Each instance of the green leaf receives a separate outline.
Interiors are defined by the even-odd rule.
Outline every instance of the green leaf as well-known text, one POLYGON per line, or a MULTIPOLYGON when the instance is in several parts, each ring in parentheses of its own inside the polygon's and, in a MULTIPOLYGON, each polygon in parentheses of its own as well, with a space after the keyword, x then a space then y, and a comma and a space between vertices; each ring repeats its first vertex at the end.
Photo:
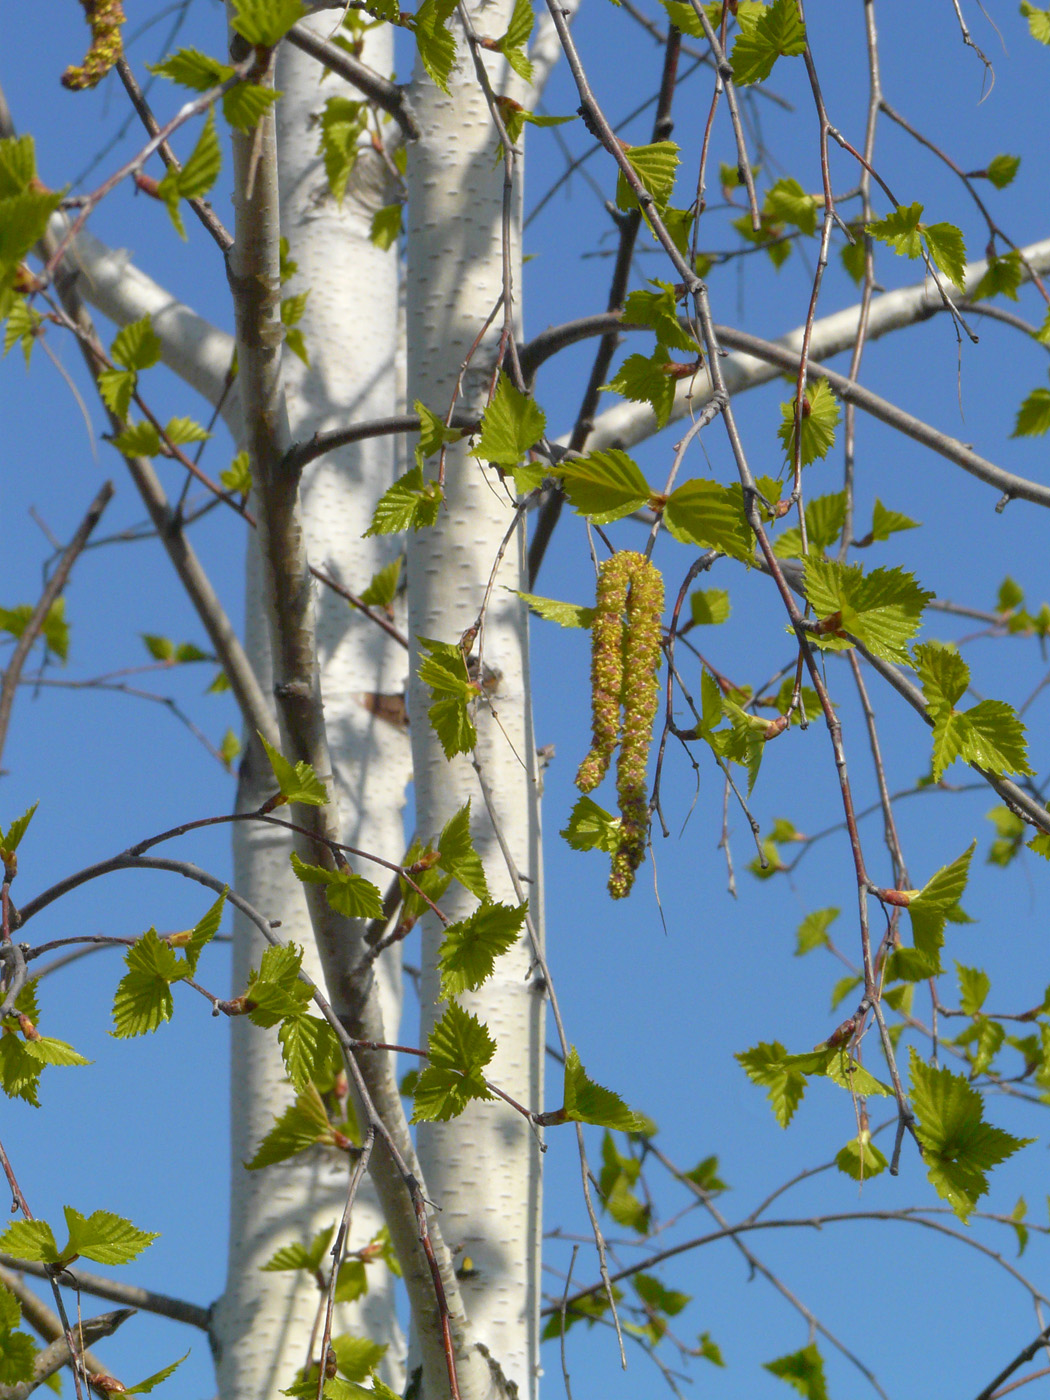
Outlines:
POLYGON ((690 610, 692 622, 696 625, 718 625, 728 620, 731 609, 730 598, 727 590, 719 589, 697 589, 690 594, 690 610))
POLYGON ((403 562, 400 555, 374 574, 367 587, 361 595, 361 601, 369 606, 387 608, 391 606, 396 596, 403 562))
MULTIPOLYGON (((27 368, 30 366, 32 350, 38 337, 42 333, 43 319, 28 303, 27 298, 23 296, 15 296, 7 313, 7 322, 5 327, 3 353, 5 357, 15 343, 21 343, 27 368)), ((0 318, 3 314, 4 294, 2 283, 0 281, 0 318)), ((101 371, 99 378, 106 372, 101 371)))
POLYGON ((78 1255, 98 1263, 111 1266, 125 1264, 134 1259, 158 1237, 158 1233, 139 1230, 127 1220, 104 1210, 96 1210, 87 1218, 69 1206, 65 1206, 64 1212, 69 1234, 69 1241, 62 1258, 78 1255))
POLYGON ((260 734, 260 738, 268 757, 281 795, 286 802, 314 806, 325 806, 328 802, 328 793, 310 764, 303 760, 293 765, 286 759, 260 734))
POLYGON ((488 900, 490 896, 481 860, 474 846, 470 831, 470 812, 471 804, 469 800, 446 824, 438 841, 438 864, 479 900, 488 900))
POLYGON ((28 189, 36 175, 35 144, 32 136, 27 134, 19 137, 10 137, 0 140, 0 199, 10 198, 28 189))
POLYGON ((190 1353, 188 1350, 182 1357, 126 1390, 123 1394, 131 1395, 149 1393, 159 1384, 166 1379, 186 1360, 190 1353))
POLYGON ((828 907, 808 914, 797 929, 795 956, 802 956, 817 947, 827 945, 828 939, 827 930, 841 912, 837 907, 828 907))
POLYGON ((673 537, 681 542, 716 549, 745 562, 750 562, 753 556, 753 536, 744 514, 742 490, 738 483, 726 488, 713 481, 690 479, 675 489, 668 498, 664 510, 664 522, 673 537))
POLYGON ((286 1017, 300 1015, 310 998, 310 989, 300 978, 302 950, 294 944, 267 947, 264 951, 258 971, 252 970, 245 998, 248 1003, 248 1014, 253 1023, 264 1028, 270 1028, 286 1017))
POLYGON ((935 782, 957 758, 997 774, 1010 772, 1029 776, 1034 770, 1028 765, 1025 727, 1011 706, 999 701, 986 700, 963 712, 953 709, 969 684, 969 668, 952 646, 928 642, 915 648, 915 663, 921 679, 929 713, 933 721, 933 774, 935 782))
POLYGON ((653 1275, 637 1272, 630 1281, 638 1295, 649 1308, 670 1317, 680 1314, 692 1299, 691 1295, 675 1290, 668 1289, 653 1275))
POLYGON ((160 662, 169 662, 174 660, 175 652, 175 645, 171 639, 157 634, 140 634, 142 640, 152 658, 160 662))
POLYGON ((221 149, 215 126, 214 109, 210 109, 199 138, 192 153, 180 170, 170 168, 158 185, 157 194, 166 204, 173 223, 180 236, 185 239, 185 230, 179 207, 179 198, 200 198, 212 188, 221 168, 221 149))
POLYGON ((805 192, 797 180, 785 177, 780 179, 767 191, 763 205, 763 212, 773 223, 787 223, 799 228, 803 234, 813 235, 816 229, 818 202, 815 197, 805 192))
POLYGON ((464 658, 458 646, 418 637, 419 644, 430 653, 420 661, 418 672, 421 680, 430 687, 433 701, 428 710, 428 718, 443 747, 446 757, 450 759, 457 753, 472 751, 477 741, 477 733, 469 713, 469 705, 479 693, 479 687, 469 679, 464 658))
POLYGON ((670 372, 675 368, 669 360, 667 346, 658 344, 653 354, 648 357, 635 353, 625 360, 611 381, 600 387, 620 394, 631 401, 648 403, 653 409, 658 429, 664 428, 669 420, 675 401, 677 378, 670 372))
POLYGON ((222 97, 223 114, 230 126, 246 135, 253 131, 259 120, 282 94, 277 90, 250 82, 242 82, 229 89, 222 97))
POLYGON ((496 958, 510 949, 518 940, 527 909, 527 905, 515 906, 485 902, 466 919, 447 927, 439 952, 439 965, 441 972, 440 997, 446 1000, 468 990, 475 991, 492 975, 496 958))
MULTIPOLYGON (((835 441, 835 431, 840 415, 839 405, 826 380, 817 380, 806 385, 806 402, 808 409, 803 409, 801 431, 801 466, 806 467, 815 460, 825 458, 835 441)), ((795 399, 781 405, 782 423, 777 435, 783 445, 788 464, 793 465, 795 458, 795 399)))
POLYGON ((293 851, 290 858, 295 875, 303 882, 326 886, 326 899, 330 906, 345 917, 373 919, 382 917, 383 909, 382 895, 378 888, 364 877, 356 874, 346 867, 331 870, 303 862, 293 851))
POLYGON ((450 1120, 462 1113, 470 1101, 491 1099, 493 1095, 484 1082, 484 1069, 495 1053, 495 1042, 482 1022, 452 1001, 431 1032, 428 1043, 430 1062, 421 1072, 415 1088, 413 1122, 450 1120))
POLYGON ((63 1066, 81 1066, 93 1063, 73 1049, 69 1044, 64 1041, 49 1037, 39 1036, 24 1042, 24 1050, 27 1055, 43 1064, 63 1066))
POLYGON ((145 65, 149 71, 199 93, 219 85, 233 74, 233 68, 194 49, 179 49, 162 63, 145 65))
POLYGON ((573 849, 581 851, 597 849, 613 855, 619 849, 622 838, 622 821, 602 808, 588 796, 581 796, 574 805, 567 826, 559 833, 573 849))
POLYGON ((303 1091, 308 1081, 320 1079, 323 1068, 330 1062, 333 1052, 338 1053, 338 1042, 332 1029, 326 1020, 303 1013, 287 1017, 281 1024, 278 1037, 288 1077, 297 1091, 303 1091))
MULTIPOLYGON (((339 1372, 351 1382, 358 1382, 368 1378, 385 1354, 388 1346, 365 1337, 355 1337, 344 1334, 332 1337, 332 1346, 335 1351, 339 1372)), ((370 1395, 375 1392, 365 1391, 370 1395)))
POLYGON ((253 46, 272 48, 280 41, 291 27, 308 12, 306 8, 299 0, 235 0, 232 27, 253 46))
POLYGON ((532 398, 518 390, 506 374, 500 371, 494 396, 483 414, 481 436, 470 449, 471 455, 499 466, 511 468, 519 464, 533 445, 543 436, 546 424, 545 415, 532 398))
POLYGON ((593 623, 596 609, 586 606, 563 602, 512 589, 529 606, 530 610, 542 618, 556 622, 562 627, 579 628, 589 628, 593 623))
POLYGON ((626 1132, 641 1132, 646 1130, 648 1120, 628 1107, 619 1095, 590 1080, 581 1062, 576 1048, 572 1047, 565 1064, 564 1083, 564 1113, 566 1119, 626 1132))
MULTIPOLYGON (((65 619, 65 598, 60 596, 51 606, 43 624, 42 634, 46 647, 63 662, 67 660, 69 647, 69 626, 65 619)), ((6 631, 16 638, 21 638, 35 610, 31 605, 21 605, 12 609, 0 608, 0 630, 6 631)))
POLYGON ((377 209, 371 218, 370 241, 384 252, 396 245, 401 235, 403 226, 403 205, 399 201, 377 209))
POLYGON ((873 509, 872 525, 870 534, 873 541, 886 541, 892 533, 918 528, 919 523, 900 512, 887 510, 877 497, 873 509))
POLYGON ((526 82, 531 82, 533 72, 532 65, 527 56, 527 45, 533 27, 534 19, 531 0, 515 0, 514 9, 506 32, 498 42, 500 50, 516 73, 526 82))
POLYGON ((764 1364, 764 1368, 788 1384, 807 1400, 827 1400, 827 1390, 822 1359, 816 1345, 811 1343, 803 1349, 764 1364))
POLYGON ((864 1181, 880 1174, 888 1165, 887 1159, 879 1149, 871 1140, 869 1132, 863 1131, 858 1138, 851 1139, 836 1156, 835 1161, 838 1170, 857 1181, 864 1181))
POLYGON ((409 528, 416 530, 431 526, 436 522, 443 497, 442 488, 434 481, 424 481, 422 469, 417 465, 388 488, 377 504, 371 523, 364 537, 382 534, 396 533, 409 528))
POLYGON ((326 100, 319 124, 319 151, 323 158, 330 191, 337 204, 342 204, 349 178, 356 164, 361 149, 360 140, 368 125, 368 106, 366 102, 341 96, 331 96, 326 100))
POLYGON ((960 1007, 967 1015, 978 1016, 990 989, 990 979, 984 971, 968 967, 956 962, 956 967, 960 988, 960 1007))
POLYGON ((250 463, 250 455, 246 450, 236 454, 232 460, 229 468, 220 473, 220 481, 227 491, 246 494, 250 492, 252 485, 252 477, 250 463))
POLYGON ((321 1142, 332 1142, 332 1130, 325 1107, 315 1086, 309 1082, 294 1101, 279 1117, 275 1117, 274 1127, 268 1132, 250 1162, 245 1163, 247 1170, 257 1170, 289 1158, 321 1142))
POLYGON ((126 419, 137 381, 137 375, 133 370, 123 369, 104 369, 98 372, 97 383, 100 395, 106 405, 116 417, 122 420, 126 419))
POLYGON ((262 1271, 297 1271, 304 1270, 315 1271, 320 1267, 335 1231, 334 1224, 323 1229, 314 1236, 308 1248, 296 1242, 278 1249, 264 1265, 260 1266, 262 1271))
POLYGON ((972 300, 976 301, 993 297, 1001 294, 1014 301, 1018 301, 1017 290, 1023 278, 1024 271, 1018 250, 1013 250, 1001 257, 990 257, 986 271, 971 294, 972 300))
POLYGON ((1032 36, 1038 41, 1050 46, 1050 9, 1041 9, 1027 0, 1022 0, 1020 7, 1020 13, 1027 18, 1032 36))
MULTIPOLYGON (((826 549, 838 539, 845 522, 845 491, 814 498, 805 505, 806 534, 809 550, 813 553, 822 555, 826 549)), ((796 558, 802 555, 802 533, 798 527, 792 527, 778 536, 774 544, 774 554, 779 558, 796 558)), ((792 431, 789 426, 788 431, 790 437, 792 431)), ((805 426, 803 437, 805 445, 805 426)))
POLYGON ((964 1080, 948 1070, 927 1066, 912 1047, 910 1053, 911 1101, 917 1117, 916 1132, 923 1149, 923 1157, 929 1179, 940 1196, 947 1201, 960 1219, 966 1221, 980 1198, 988 1189, 987 1172, 1033 1140, 1017 1138, 983 1121, 983 1097, 964 1080))
POLYGON ((413 406, 420 419, 419 435, 420 439, 414 451, 417 466, 421 469, 426 458, 438 452, 443 445, 460 440, 463 435, 462 430, 448 427, 442 417, 428 408, 419 400, 415 400, 413 406))
POLYGON ((833 650, 847 649, 851 644, 848 638, 836 634, 840 631, 851 634, 876 655, 893 662, 907 664, 909 660, 906 644, 918 629, 924 607, 933 595, 920 587, 911 574, 899 569, 876 569, 866 576, 861 567, 808 557, 805 562, 805 582, 806 594, 826 630, 810 635, 816 645, 833 650))
POLYGON ((984 172, 985 177, 998 189, 1002 189, 1008 186, 1014 180, 1021 162, 1021 157, 1007 154, 999 154, 990 161, 984 172))
POLYGON ((166 437, 170 443, 176 446, 191 442, 198 442, 207 440, 211 437, 210 433, 192 419, 184 417, 170 419, 164 430, 166 437))
MULTIPOLYGON (((624 152, 625 156, 645 190, 650 194, 658 209, 666 207, 670 202, 679 162, 679 146, 672 141, 661 141, 655 143, 633 146, 624 152)), ((626 211, 639 207, 638 199, 621 171, 618 176, 616 195, 616 203, 619 209, 626 211)))
POLYGON ((806 33, 796 0, 776 0, 766 9, 739 6, 737 14, 740 30, 730 55, 736 86, 762 82, 768 78, 777 59, 782 56, 797 56, 805 53, 806 33))
POLYGON ((111 344, 110 353, 112 359, 127 370, 144 371, 159 362, 161 354, 161 341, 152 328, 149 314, 124 326, 118 333, 111 344))
POLYGON ((735 1055, 752 1082, 765 1087, 776 1118, 782 1127, 787 1127, 805 1091, 806 1084, 805 1075, 796 1068, 788 1064, 789 1057, 785 1048, 778 1040, 771 1043, 761 1042, 750 1050, 735 1055))
POLYGON ((697 1355, 717 1366, 724 1368, 726 1364, 718 1344, 713 1341, 709 1332, 705 1331, 699 1334, 698 1340, 697 1355))
POLYGON ((930 256, 934 263, 961 291, 965 291, 966 255, 963 235, 960 229, 948 223, 940 223, 923 227, 923 239, 930 256))
POLYGON ((128 971, 119 983, 113 1002, 114 1038, 128 1038, 155 1031, 161 1023, 170 1020, 173 1010, 173 1000, 169 985, 189 974, 189 967, 185 960, 178 958, 170 946, 161 940, 154 929, 150 929, 129 949, 125 959, 128 971))
POLYGON ((915 948, 930 964, 934 973, 940 971, 939 953, 943 943, 943 929, 948 918, 956 909, 968 882, 969 866, 976 844, 976 839, 956 860, 938 870, 918 893, 912 895, 908 907, 915 948))
POLYGON ((113 445, 124 455, 130 457, 143 456, 150 457, 158 455, 163 450, 158 430, 150 422, 143 420, 128 427, 112 438, 113 445))
POLYGON ((10 855, 16 851, 26 831, 39 804, 35 802, 23 815, 12 821, 5 834, 0 828, 0 851, 5 855, 10 855))
POLYGON ((1050 389, 1040 387, 1033 390, 1025 399, 1018 410, 1011 437, 1040 436, 1045 435, 1050 428, 1050 389))
POLYGON ((455 0, 423 0, 416 13, 414 31, 419 56, 425 70, 436 85, 446 94, 450 92, 448 81, 456 56, 456 42, 448 26, 450 18, 455 9, 455 0))
POLYGON ((560 478, 568 498, 579 514, 588 516, 597 524, 607 524, 630 514, 648 504, 651 494, 649 486, 637 465, 626 453, 617 448, 563 460, 549 473, 560 478))
POLYGON ((46 231, 50 217, 62 202, 63 192, 45 192, 30 188, 0 200, 0 272, 14 268, 24 259, 46 231))
POLYGON ((656 333, 657 341, 665 347, 681 350, 694 355, 699 353, 698 341, 679 323, 676 294, 673 284, 657 280, 651 280, 650 285, 659 288, 656 292, 637 290, 629 294, 623 307, 622 320, 625 325, 639 325, 653 329, 656 333))
POLYGON ((19 1220, 11 1223, 0 1237, 0 1250, 26 1262, 58 1263, 60 1258, 52 1230, 47 1222, 40 1220, 19 1220))
POLYGON ((1018 1199, 1011 1216, 1018 1241, 1018 1258, 1023 1254, 1027 1246, 1029 1235, 1028 1230, 1023 1222, 1027 1212, 1027 1206, 1023 1196, 1018 1199))
POLYGON ((893 248, 899 254, 912 259, 921 256, 922 246, 919 232, 923 207, 919 202, 908 206, 898 206, 896 210, 881 220, 873 221, 867 225, 866 232, 893 248))

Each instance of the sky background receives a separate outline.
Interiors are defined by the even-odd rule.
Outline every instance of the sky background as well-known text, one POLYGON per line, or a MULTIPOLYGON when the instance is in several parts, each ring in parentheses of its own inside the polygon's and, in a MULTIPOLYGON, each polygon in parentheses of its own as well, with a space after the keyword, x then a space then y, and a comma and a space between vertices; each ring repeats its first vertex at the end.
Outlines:
MULTIPOLYGON (((550 964, 573 1038, 590 1072, 660 1124, 659 1146, 683 1169, 716 1152, 729 1191, 718 1204, 735 1221, 796 1174, 828 1162, 856 1130, 850 1098, 829 1084, 813 1084, 787 1133, 732 1056, 763 1039, 808 1051, 850 1011, 828 1009, 841 964, 820 951, 795 959, 795 930, 807 912, 834 904, 844 910, 833 930, 848 959, 857 959, 852 864, 840 830, 813 844, 792 874, 759 883, 745 868, 755 853, 743 817, 731 807, 729 825, 738 896, 728 894, 720 776, 699 753, 699 775, 672 749, 665 782, 669 840, 659 838, 629 902, 607 900, 605 857, 575 854, 557 837, 577 796, 572 780, 587 743, 587 637, 537 620, 533 628, 537 742, 557 750, 545 783, 550 964)), ((124 1276, 206 1305, 224 1285, 227 1161, 226 1024, 182 988, 172 1025, 128 1045, 109 1037, 109 1008, 123 965, 112 950, 57 971, 42 987, 42 1031, 69 1040, 94 1066, 45 1074, 42 1110, 5 1102, 1 1136, 35 1214, 54 1221, 65 1204, 114 1210, 162 1236, 124 1276)), ((143 519, 72 345, 52 331, 46 341, 83 401, 39 349, 27 374, 16 349, 0 369, 5 434, 0 607, 36 600, 55 537, 65 543, 106 476, 119 492, 65 593, 73 640, 68 665, 46 669, 43 681, 83 681, 109 673, 182 707, 214 745, 238 720, 229 697, 204 695, 214 667, 150 670, 142 632, 206 644, 157 543, 112 540, 143 519)), ((1040 1329, 1025 1289, 990 1258, 914 1224, 865 1222, 751 1234, 748 1246, 877 1376, 889 1395, 974 1395, 1040 1329)), ((4 758, 0 823, 41 802, 20 854, 17 903, 68 873, 178 822, 230 809, 235 780, 157 699, 44 685, 20 692, 4 758)), ((975 38, 994 63, 994 84, 962 40, 949 2, 878 10, 885 97, 967 171, 1006 151, 1023 157, 1018 180, 1003 192, 979 185, 999 224, 1019 246, 1050 234, 1050 148, 1041 134, 1050 52, 1033 42, 1014 4, 964 7, 975 38)), ((858 417, 857 528, 865 529, 875 497, 924 524, 865 554, 867 566, 903 564, 942 599, 990 609, 1005 574, 1018 581, 1033 612, 1047 594, 1044 518, 1023 502, 995 515, 995 492, 878 424, 858 417)), ((946 775, 959 792, 924 792, 901 801, 896 818, 916 885, 979 838, 965 906, 975 923, 949 930, 945 957, 989 970, 994 1011, 1018 1011, 1037 1002, 1050 979, 1045 864, 1027 852, 1006 871, 985 865, 995 795, 961 766, 946 775)), ((1047 441, 1009 439, 1019 401, 1046 378, 1046 350, 1003 325, 974 317, 981 343, 959 345, 949 318, 942 316, 867 348, 863 382, 1016 473, 1046 480, 1047 441)), ((71 0, 6 8, 0 77, 18 129, 35 134, 41 178, 85 192, 142 143, 115 82, 79 96, 58 87, 59 71, 84 52, 82 14, 71 0)), ((807 1344, 807 1324, 726 1242, 678 1256, 659 1276, 694 1299, 674 1327, 688 1346, 708 1330, 729 1366, 691 1363, 694 1394, 762 1399, 790 1393, 760 1365, 807 1344)), ((526 332, 604 308, 616 233, 603 204, 615 187, 609 160, 593 156, 526 227, 526 332)), ((161 209, 124 186, 107 199, 90 225, 190 304, 230 329, 221 260, 194 222, 180 244, 161 209)), ((33 923, 34 939, 179 929, 195 922, 211 900, 170 877, 123 873, 79 889, 33 923)), ((827 733, 819 723, 768 746, 752 805, 765 833, 782 816, 808 834, 836 827, 840 810, 827 733)), ((739 683, 760 684, 792 658, 769 580, 723 560, 704 583, 731 591, 732 621, 701 640, 712 663, 739 683)), ((813 276, 813 244, 775 270, 763 252, 717 267, 709 278, 716 319, 772 337, 802 322, 813 276)), ((657 87, 662 51, 621 9, 587 0, 574 31, 600 102, 617 123, 657 87)), ((817 125, 801 62, 785 60, 746 110, 750 142, 763 145, 759 189, 785 174, 818 191, 817 125)), ((808 28, 831 122, 860 144, 867 96, 862 5, 807 4, 808 28)), ((971 198, 941 162, 883 119, 876 162, 900 202, 923 201, 927 219, 959 223, 976 258, 987 236, 971 198)), ((900 1175, 857 1185, 833 1169, 804 1179, 772 1206, 772 1217, 941 1206, 907 1143, 900 1175)), ((202 1335, 144 1316, 98 1350, 129 1385, 193 1348, 164 1393, 205 1400, 215 1387, 202 1335)), ((1034 1222, 1045 1224, 1048 1177, 1043 1109, 997 1096, 987 1108, 991 1122, 1038 1141, 994 1172, 988 1210, 1008 1214, 1023 1194, 1034 1222)), ((608 1330, 570 1332, 568 1356, 576 1399, 666 1394, 660 1374, 635 1346, 624 1376, 608 1330)), ((181 44, 222 52, 221 7, 198 0, 189 6, 131 7, 136 71, 181 44)), ((1047 672, 1038 641, 1015 638, 966 647, 976 692, 1021 705, 1047 672)), ((573 1142, 552 1132, 547 1156, 546 1227, 582 1240, 575 1281, 594 1279, 573 1142)), ((872 677, 890 789, 910 790, 930 763, 927 728, 872 677)), ((231 615, 239 616, 244 538, 235 518, 216 510, 194 527, 194 541, 231 615)), ((589 604, 593 587, 582 521, 566 512, 536 591, 589 604)), ((530 134, 525 208, 532 210, 566 163, 592 144, 578 123, 530 134)), ((780 383, 742 398, 736 409, 755 472, 777 473, 780 383)), ((556 433, 569 428, 594 347, 577 347, 541 373, 536 392, 556 433)), ((875 801, 874 775, 845 665, 828 661, 859 807, 875 801)), ((674 113, 688 188, 711 95, 704 69, 683 85, 674 113)), ((654 1201, 670 1242, 706 1233, 711 1223, 685 1196, 653 1165, 654 1201)), ((729 451, 717 424, 693 450, 688 473, 732 480, 729 451)), ((225 878, 230 864, 223 830, 187 837, 177 852, 225 878)), ((830 1394, 838 1400, 875 1392, 822 1338, 830 1394)), ((207 411, 158 369, 149 385, 159 415, 207 411)), ((659 489, 679 434, 673 428, 633 454, 659 489)), ((841 489, 842 445, 806 473, 807 496, 841 489)), ((1047 773, 1046 704, 1038 698, 1026 717, 1038 780, 1047 773)), ((835 255, 823 284, 821 315, 857 300, 835 255)), ((1018 1243, 1011 1229, 977 1222, 960 1232, 1013 1260, 1018 1243)), ((714 180, 704 247, 737 247, 714 180)), ((893 883, 876 814, 862 826, 873 878, 893 883)), ((578 105, 564 65, 550 79, 542 109, 567 115, 578 105)), ((1047 1240, 1034 1234, 1019 1267, 1050 1294, 1047 1240)), ((886 288, 914 282, 917 267, 880 249, 877 276, 886 288)), ((656 550, 672 594, 693 555, 663 539, 656 550)), ((670 273, 642 236, 632 286, 670 273)), ((202 981, 224 992, 229 953, 216 945, 202 964, 202 981)), ((571 1254, 570 1238, 550 1243, 548 1287, 556 1294, 571 1254)), ((933 615, 922 635, 961 639, 978 625, 933 615)), ((711 167, 736 158, 720 111, 711 167)), ((833 153, 835 191, 855 188, 856 166, 833 153)), ((641 528, 627 521, 609 531, 618 547, 640 547, 641 528)), ((547 1395, 561 1393, 557 1347, 546 1346, 547 1395)), ((203 460, 217 474, 233 450, 219 434, 203 460)), ((619 131, 628 141, 648 140, 650 112, 619 131)), ((610 1223, 618 1260, 633 1261, 638 1248, 610 1223)), ((164 115, 181 99, 161 82, 151 96, 164 115)), ((1038 325, 1042 304, 1025 290, 1018 311, 1038 325)), ((679 653, 695 691, 700 663, 679 653)), ((228 186, 220 183, 213 202, 228 212, 228 186)))

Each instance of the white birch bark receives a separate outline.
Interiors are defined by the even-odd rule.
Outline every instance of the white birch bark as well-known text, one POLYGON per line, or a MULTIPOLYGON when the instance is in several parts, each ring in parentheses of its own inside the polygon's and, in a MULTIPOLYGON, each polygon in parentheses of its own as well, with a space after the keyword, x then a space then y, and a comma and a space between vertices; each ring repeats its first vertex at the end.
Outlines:
MULTIPOLYGON (((418 69, 412 107, 424 134, 409 150, 407 309, 409 397, 444 415, 451 404, 458 370, 501 295, 503 168, 494 164, 497 136, 460 30, 460 58, 445 95, 418 69)), ((536 1394, 539 1241, 541 1209, 538 1141, 522 1118, 500 1102, 475 1104, 453 1122, 420 1124, 417 1148, 447 1244, 471 1264, 460 1283, 474 1339, 488 1350, 494 1393, 513 1383, 523 1400, 536 1394)), ((541 903, 537 776, 531 723, 525 611, 507 588, 523 588, 523 541, 520 533, 510 542, 480 638, 484 663, 492 672, 491 704, 479 703, 477 754, 495 801, 499 822, 539 920, 541 903)), ((505 486, 457 444, 446 455, 445 503, 436 526, 409 538, 409 629, 411 634, 453 643, 476 622, 492 564, 512 518, 514 503, 505 486)), ((544 1002, 525 939, 497 961, 495 977, 459 1002, 486 1023, 499 1046, 489 1076, 522 1104, 541 1106, 544 1002)), ((474 773, 465 756, 448 762, 426 718, 430 692, 416 678, 414 657, 410 707, 418 831, 426 839, 470 798, 474 836, 495 898, 517 903, 474 773)), ((478 413, 485 406, 502 318, 500 311, 466 374, 459 406, 478 413)), ((436 957, 442 931, 428 918, 423 934, 422 1039, 441 1013, 436 957)), ((479 35, 502 35, 512 7, 502 3, 470 7, 479 35)), ((515 296, 520 290, 520 177, 511 214, 512 273, 515 296)), ((527 102, 520 84, 509 83, 502 59, 488 66, 495 88, 527 102)), ((454 886, 442 903, 451 918, 464 917, 475 903, 454 886)))
MULTIPOLYGON (((315 118, 327 96, 354 93, 329 75, 323 86, 317 62, 285 44, 277 76, 281 227, 300 272, 284 293, 310 290, 301 326, 309 354, 310 368, 285 351, 283 367, 290 435, 294 439, 395 411, 398 285, 396 253, 379 251, 368 238, 372 213, 391 198, 382 166, 370 152, 363 155, 341 209, 333 201, 318 150, 315 118)), ((228 1282, 221 1306, 220 1394, 231 1397, 273 1394, 305 1363, 320 1295, 303 1273, 260 1273, 260 1267, 282 1243, 304 1242, 341 1216, 347 1184, 346 1157, 319 1149, 255 1174, 242 1167, 291 1097, 275 1040, 241 1019, 233 1023, 231 1227, 228 1282)), ((342 840, 395 862, 403 855, 402 811, 411 755, 405 732, 365 706, 367 696, 403 694, 407 661, 404 649, 330 590, 318 589, 314 600, 318 658, 342 840)), ((394 553, 389 540, 362 539, 376 500, 393 478, 394 445, 382 437, 326 455, 303 473, 302 504, 308 558, 358 594, 394 553)), ((271 918, 280 918, 282 936, 307 948, 304 967, 315 980, 323 980, 303 892, 289 873, 290 842, 272 829, 244 824, 234 829, 236 887, 271 918)), ((403 1358, 390 1272, 381 1262, 368 1267, 369 1293, 359 1306, 339 1310, 334 1330, 364 1335, 390 1346, 385 1371, 390 1383, 400 1384, 403 1358)), ((268 692, 272 679, 259 552, 249 551, 246 646, 268 692)), ((384 1223, 373 1189, 365 1182, 355 1206, 349 1249, 361 1248, 384 1223)), ((396 1032, 400 1017, 399 965, 391 955, 378 968, 385 1026, 396 1032)), ((238 930, 233 987, 238 991, 261 954, 258 937, 245 927, 238 930)), ((239 800, 243 809, 258 806, 273 786, 266 771, 246 774, 239 800)), ((369 61, 386 70, 392 65, 392 44, 386 31, 370 40, 369 61)), ((359 872, 385 887, 385 871, 358 861, 359 872)), ((324 17, 317 25, 326 34, 332 17, 324 17)))

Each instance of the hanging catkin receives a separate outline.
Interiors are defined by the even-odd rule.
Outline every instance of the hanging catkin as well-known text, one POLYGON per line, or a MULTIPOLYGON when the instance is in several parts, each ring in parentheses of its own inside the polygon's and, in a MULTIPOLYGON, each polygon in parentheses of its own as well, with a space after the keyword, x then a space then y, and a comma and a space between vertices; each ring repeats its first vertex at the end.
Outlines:
POLYGON ((605 776, 618 741, 617 784, 621 822, 620 842, 613 854, 609 890, 614 899, 629 894, 635 872, 644 859, 648 827, 646 771, 659 690, 658 675, 661 653, 661 622, 664 597, 662 575, 642 553, 621 550, 600 565, 592 637, 592 745, 577 774, 576 785, 584 792, 591 792, 605 776))

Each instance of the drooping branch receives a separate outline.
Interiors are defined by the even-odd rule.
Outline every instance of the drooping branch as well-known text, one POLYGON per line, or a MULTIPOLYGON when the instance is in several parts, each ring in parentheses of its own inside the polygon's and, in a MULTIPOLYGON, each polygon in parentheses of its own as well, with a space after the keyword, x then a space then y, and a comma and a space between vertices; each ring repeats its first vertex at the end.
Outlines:
MULTIPOLYGON (((145 1311, 193 1326, 207 1333, 210 1327, 210 1310, 193 1303, 132 1284, 79 1270, 65 1269, 62 1276, 62 1282, 81 1292, 122 1304, 129 1308, 145 1311)), ((18 1259, 6 1254, 0 1254, 0 1265, 43 1279, 50 1279, 52 1275, 46 1265, 18 1259)), ((7 1282, 5 1276, 0 1281, 7 1282)))

